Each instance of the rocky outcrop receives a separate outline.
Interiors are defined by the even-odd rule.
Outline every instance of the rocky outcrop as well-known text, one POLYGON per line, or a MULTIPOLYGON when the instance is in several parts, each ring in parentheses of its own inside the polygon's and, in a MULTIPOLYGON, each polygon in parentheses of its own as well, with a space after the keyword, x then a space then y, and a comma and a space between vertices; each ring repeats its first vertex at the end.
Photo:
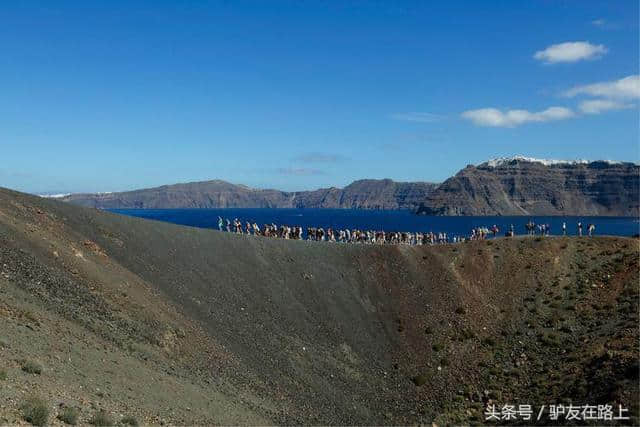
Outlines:
POLYGON ((435 188, 436 184, 420 182, 414 183, 404 183, 385 180, 359 180, 343 188, 329 188, 312 191, 290 192, 255 189, 218 180, 192 183, 169 185, 126 192, 86 194, 74 194, 63 197, 62 200, 84 206, 99 208, 260 208, 325 208, 390 209, 416 209, 429 193, 435 188))
POLYGON ((497 159, 475 166, 470 165, 443 183, 427 196, 417 212, 426 215, 583 215, 606 216, 639 216, 640 168, 637 164, 602 161, 586 162, 545 161, 520 157, 507 159, 497 159))

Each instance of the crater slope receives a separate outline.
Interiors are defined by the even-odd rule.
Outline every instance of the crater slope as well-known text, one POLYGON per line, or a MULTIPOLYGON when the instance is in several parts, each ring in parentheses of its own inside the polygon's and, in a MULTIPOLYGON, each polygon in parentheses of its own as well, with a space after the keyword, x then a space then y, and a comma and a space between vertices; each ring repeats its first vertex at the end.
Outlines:
POLYGON ((349 245, 269 239, 198 229, 122 216, 0 189, 0 375, 0 423, 19 423, 22 403, 34 393, 48 403, 52 424, 65 407, 78 407, 83 424, 101 409, 115 421, 129 415, 144 423, 199 424, 402 424, 482 421, 486 404, 619 403, 632 410, 633 422, 638 422, 638 240, 625 238, 520 238, 427 247, 349 245), (28 366, 41 366, 39 374, 28 366))

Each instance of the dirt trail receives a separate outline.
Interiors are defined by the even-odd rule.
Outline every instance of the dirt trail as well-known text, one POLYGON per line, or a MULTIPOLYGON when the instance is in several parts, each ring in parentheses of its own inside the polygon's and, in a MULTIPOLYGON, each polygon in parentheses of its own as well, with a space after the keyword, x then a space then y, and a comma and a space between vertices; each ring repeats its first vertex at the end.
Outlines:
POLYGON ((51 406, 50 423, 61 409, 60 404, 81 407, 80 421, 85 422, 101 407, 117 420, 128 413, 146 423, 245 424, 285 423, 308 424, 392 424, 469 422, 480 419, 487 402, 547 404, 569 399, 581 403, 623 403, 638 415, 638 240, 621 238, 525 238, 432 247, 379 247, 291 241, 242 236, 126 217, 0 189, 0 368, 8 377, 0 383, 0 423, 21 422, 20 404, 27 394, 40 393, 51 406), (40 376, 21 371, 24 360, 35 360, 44 367, 40 376))

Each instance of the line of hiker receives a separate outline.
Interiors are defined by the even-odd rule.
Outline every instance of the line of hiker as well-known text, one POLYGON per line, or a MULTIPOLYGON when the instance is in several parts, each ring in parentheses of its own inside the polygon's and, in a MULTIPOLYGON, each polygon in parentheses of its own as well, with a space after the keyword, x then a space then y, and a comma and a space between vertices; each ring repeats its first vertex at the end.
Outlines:
POLYGON ((430 233, 391 232, 351 229, 336 230, 332 228, 325 228, 308 227, 305 234, 302 227, 271 224, 265 224, 261 228, 257 223, 245 222, 235 219, 231 221, 218 216, 218 230, 242 234, 298 240, 323 241, 347 243, 388 244, 402 244, 413 245, 455 243, 469 239, 458 236, 451 237, 446 233, 430 233))
MULTIPOLYGON (((551 227, 549 223, 543 224, 536 224, 530 220, 525 226, 526 231, 528 235, 534 235, 547 236, 551 234, 551 227)), ((578 221, 576 225, 576 231, 578 236, 583 236, 583 225, 581 221, 578 221)), ((589 223, 586 228, 589 236, 593 236, 596 227, 593 223, 589 223)), ((567 226, 566 222, 562 222, 562 235, 565 236, 567 235, 567 226)))
POLYGON ((458 237, 454 236, 451 240, 447 233, 391 232, 350 229, 338 230, 309 227, 307 230, 307 240, 349 243, 388 244, 402 244, 411 245, 442 244, 451 241, 456 242, 458 237))
MULTIPOLYGON (((436 233, 430 232, 392 232, 352 229, 341 229, 309 227, 305 230, 300 226, 293 226, 270 224, 264 224, 261 228, 257 223, 248 221, 244 223, 236 218, 232 221, 218 217, 218 230, 250 235, 298 240, 322 241, 346 243, 428 245, 450 243, 457 243, 472 240, 483 240, 489 237, 497 237, 501 230, 496 224, 491 227, 474 227, 468 236, 450 236, 445 232, 436 233)), ((551 234, 551 226, 547 224, 536 224, 530 221, 525 226, 526 234, 530 236, 536 235, 547 236, 551 234)), ((512 223, 509 228, 504 234, 507 237, 515 236, 515 228, 512 223)), ((579 237, 583 235, 583 223, 577 222, 577 233, 579 237)), ((593 235, 596 226, 588 223, 587 230, 589 236, 593 235)), ((567 234, 565 221, 562 225, 563 236, 567 234)))

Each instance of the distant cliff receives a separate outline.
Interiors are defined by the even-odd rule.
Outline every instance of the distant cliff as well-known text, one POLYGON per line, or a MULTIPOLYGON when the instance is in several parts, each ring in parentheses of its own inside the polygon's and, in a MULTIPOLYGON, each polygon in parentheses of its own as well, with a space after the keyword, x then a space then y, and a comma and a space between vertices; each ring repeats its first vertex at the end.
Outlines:
POLYGON ((424 182, 397 182, 390 180, 359 180, 343 188, 327 188, 310 191, 288 192, 270 189, 255 189, 218 180, 171 185, 125 192, 67 195, 60 199, 79 205, 100 208, 340 208, 353 209, 409 209, 425 215, 573 215, 640 216, 640 166, 633 163, 601 161, 567 161, 541 160, 517 156, 509 158, 491 160, 476 166, 470 165, 440 185, 424 182))
POLYGON ((337 208, 360 209, 417 209, 420 204, 437 185, 424 182, 406 183, 383 180, 363 180, 357 181, 343 188, 328 188, 311 191, 293 192, 255 189, 218 180, 171 185, 125 192, 86 194, 73 194, 62 197, 61 200, 84 206, 100 208, 242 208, 337 208))
POLYGON ((417 212, 426 215, 578 215, 639 216, 640 168, 637 164, 602 161, 589 162, 581 161, 572 162, 539 160, 521 157, 488 161, 477 166, 470 165, 444 182, 426 197, 417 212))

